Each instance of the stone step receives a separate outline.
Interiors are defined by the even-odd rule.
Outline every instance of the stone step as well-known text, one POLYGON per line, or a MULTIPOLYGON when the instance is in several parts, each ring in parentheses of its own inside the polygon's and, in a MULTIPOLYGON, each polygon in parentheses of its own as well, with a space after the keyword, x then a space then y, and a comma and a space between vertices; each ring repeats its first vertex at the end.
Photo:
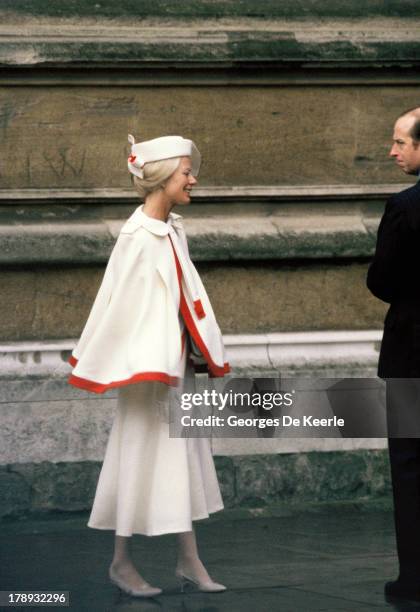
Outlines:
POLYGON ((356 68, 403 66, 411 68, 420 64, 420 42, 418 38, 418 26, 406 20, 372 22, 361 20, 356 24, 337 22, 318 24, 314 22, 271 22, 269 28, 265 19, 259 21, 210 24, 204 21, 200 23, 163 23, 132 26, 94 24, 89 26, 61 24, 57 25, 33 23, 26 26, 3 25, 0 30, 0 65, 16 69, 48 65, 49 69, 76 68, 80 70, 90 70, 95 67, 155 70, 175 66, 215 66, 219 68, 244 67, 257 64, 290 70, 293 66, 302 68, 302 63, 330 68, 336 66, 356 68))
POLYGON ((308 19, 331 17, 343 18, 400 17, 413 17, 420 16, 420 5, 414 0, 389 0, 385 2, 374 0, 367 3, 363 0, 342 3, 335 0, 324 0, 320 2, 297 2, 293 0, 283 0, 279 2, 275 0, 242 0, 238 3, 227 0, 184 0, 179 3, 172 3, 165 0, 122 0, 117 4, 111 0, 102 0, 97 3, 91 3, 84 0, 74 0, 70 3, 52 2, 45 0, 2 0, 1 9, 7 19, 53 17, 64 19, 103 18, 126 18, 132 20, 159 17, 178 20, 188 18, 235 18, 246 17, 267 19, 272 18, 299 18, 308 19))
MULTIPOLYGON (((343 186, 223 187, 204 188, 194 191, 194 204, 185 211, 185 224, 193 260, 201 261, 279 260, 370 257, 374 250, 377 226, 386 197, 407 185, 391 185, 343 186)), ((0 264, 81 264, 106 262, 122 224, 138 203, 130 190, 0 190, 0 233, 4 246, 0 254, 0 264)))

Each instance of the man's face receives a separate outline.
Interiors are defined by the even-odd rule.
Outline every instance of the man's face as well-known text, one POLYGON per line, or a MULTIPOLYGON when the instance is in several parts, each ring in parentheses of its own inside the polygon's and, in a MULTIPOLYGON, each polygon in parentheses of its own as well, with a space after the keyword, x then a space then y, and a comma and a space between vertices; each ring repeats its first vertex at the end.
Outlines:
POLYGON ((389 154, 391 157, 395 158, 396 162, 406 174, 418 175, 420 168, 420 144, 413 141, 409 133, 416 119, 413 115, 402 116, 395 124, 393 136, 393 144, 389 154))

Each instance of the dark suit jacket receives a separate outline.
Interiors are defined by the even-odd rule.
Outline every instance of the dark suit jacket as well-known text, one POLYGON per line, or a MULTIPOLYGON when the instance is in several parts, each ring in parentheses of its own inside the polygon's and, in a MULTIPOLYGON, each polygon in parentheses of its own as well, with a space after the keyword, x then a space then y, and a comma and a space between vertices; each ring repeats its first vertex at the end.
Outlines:
POLYGON ((379 360, 378 375, 383 378, 406 378, 413 377, 420 378, 420 185, 419 183, 393 196, 388 201, 378 231, 376 251, 368 272, 367 286, 376 297, 391 304, 384 322, 384 331, 379 360))

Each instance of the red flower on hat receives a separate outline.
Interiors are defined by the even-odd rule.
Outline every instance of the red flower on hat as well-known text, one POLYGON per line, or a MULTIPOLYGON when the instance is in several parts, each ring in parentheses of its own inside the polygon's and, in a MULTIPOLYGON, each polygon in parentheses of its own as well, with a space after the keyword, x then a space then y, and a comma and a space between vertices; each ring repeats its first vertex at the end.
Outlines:
POLYGON ((134 163, 135 159, 136 161, 136 157, 135 155, 131 155, 128 157, 128 161, 131 163, 134 163))

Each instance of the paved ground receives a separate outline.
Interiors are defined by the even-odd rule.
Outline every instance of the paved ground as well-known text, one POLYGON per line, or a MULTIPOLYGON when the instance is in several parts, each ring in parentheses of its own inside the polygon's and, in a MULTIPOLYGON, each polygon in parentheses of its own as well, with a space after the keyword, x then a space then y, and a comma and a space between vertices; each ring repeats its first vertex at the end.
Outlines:
POLYGON ((120 611, 237 612, 364 612, 420 609, 409 605, 398 607, 387 604, 383 597, 383 583, 396 575, 392 513, 382 509, 363 511, 344 505, 311 512, 282 511, 283 516, 252 518, 219 514, 218 519, 198 523, 197 528, 202 555, 213 577, 230 587, 226 593, 213 595, 196 592, 181 594, 173 573, 175 554, 175 536, 151 538, 134 537, 135 562, 148 580, 164 588, 164 594, 155 600, 141 601, 119 595, 118 590, 107 582, 107 570, 112 548, 112 534, 85 528, 86 517, 2 523, 0 539, 0 554, 1 590, 70 590, 71 610, 95 612, 120 611))

